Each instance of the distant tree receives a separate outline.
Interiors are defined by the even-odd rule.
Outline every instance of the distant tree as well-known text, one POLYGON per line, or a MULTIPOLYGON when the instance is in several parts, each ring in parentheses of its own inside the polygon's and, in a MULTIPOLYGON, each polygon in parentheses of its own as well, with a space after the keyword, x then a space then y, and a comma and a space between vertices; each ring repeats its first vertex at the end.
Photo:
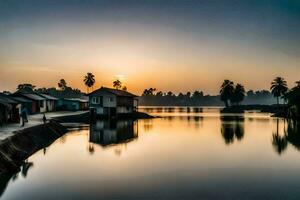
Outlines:
POLYGON ((243 85, 239 84, 237 84, 234 89, 230 100, 233 103, 237 103, 235 104, 239 105, 239 103, 243 101, 245 97, 245 90, 243 85))
POLYGON ((63 79, 61 79, 58 84, 58 86, 61 90, 65 90, 67 86, 67 84, 65 80, 63 79))
POLYGON ((300 81, 298 81, 297 83, 296 81, 296 86, 291 89, 290 91, 285 94, 285 98, 288 100, 289 112, 291 116, 289 117, 293 118, 300 117, 300 81))
POLYGON ((171 96, 169 97, 174 96, 175 96, 172 91, 168 91, 170 92, 167 92, 167 96, 171 96))
POLYGON ((9 91, 3 91, 3 94, 7 95, 11 95, 12 93, 9 91))
POLYGON ((162 97, 163 95, 163 93, 164 92, 160 91, 156 93, 157 98, 158 97, 162 97))
POLYGON ((253 97, 255 94, 253 90, 249 90, 247 93, 247 97, 253 97))
POLYGON ((194 94, 193 92, 192 98, 198 99, 203 97, 204 96, 202 91, 194 91, 194 94))
POLYGON ((42 88, 35 89, 35 92, 42 93, 44 94, 47 93, 47 88, 44 87, 42 88))
POLYGON ((277 77, 272 81, 271 86, 271 92, 273 95, 273 96, 277 98, 277 105, 279 105, 279 97, 283 97, 288 90, 287 83, 284 79, 285 78, 279 77, 277 77))
POLYGON ((122 83, 118 78, 117 80, 113 81, 113 87, 118 90, 122 88, 122 83))
POLYGON ((127 91, 127 87, 125 86, 123 86, 122 90, 125 91, 127 91))
POLYGON ((191 96, 191 92, 187 92, 186 95, 187 98, 190 98, 191 96))
POLYGON ((33 85, 28 83, 23 83, 25 84, 19 84, 17 88, 18 91, 28 92, 32 92, 36 86, 33 85))
POLYGON ((153 96, 155 91, 156 91, 156 88, 148 88, 150 89, 145 89, 142 95, 143 96, 153 96))
POLYGON ((221 85, 220 94, 221 101, 223 101, 224 102, 226 107, 228 107, 228 102, 230 99, 233 93, 234 89, 234 83, 232 81, 228 80, 224 80, 223 84, 221 85))
POLYGON ((95 82, 95 76, 91 73, 90 72, 86 74, 84 78, 84 82, 87 87, 87 93, 89 93, 89 88, 91 88, 91 86, 93 91, 93 87, 93 86, 95 82))

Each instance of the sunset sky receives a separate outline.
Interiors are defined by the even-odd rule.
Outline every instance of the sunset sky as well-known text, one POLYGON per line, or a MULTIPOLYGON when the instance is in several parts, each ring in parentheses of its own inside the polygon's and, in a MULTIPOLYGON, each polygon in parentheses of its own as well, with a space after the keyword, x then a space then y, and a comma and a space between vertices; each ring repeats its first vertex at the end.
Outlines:
POLYGON ((47 87, 56 86, 59 79, 64 78, 70 86, 79 88, 86 91, 83 81, 83 76, 88 72, 94 73, 96 77, 96 87, 105 86, 111 86, 113 80, 121 75, 121 79, 130 91, 140 94, 144 88, 155 87, 164 91, 184 92, 198 90, 202 90, 206 93, 216 94, 222 81, 226 78, 243 84, 247 89, 268 89, 271 81, 276 76, 284 76, 291 87, 300 77, 300 1, 296 0, 223 0, 109 0, 105 1, 97 0, 48 1, 18 0, 0 0, 0 90, 15 90, 17 84, 27 82, 31 83, 39 87, 47 87))

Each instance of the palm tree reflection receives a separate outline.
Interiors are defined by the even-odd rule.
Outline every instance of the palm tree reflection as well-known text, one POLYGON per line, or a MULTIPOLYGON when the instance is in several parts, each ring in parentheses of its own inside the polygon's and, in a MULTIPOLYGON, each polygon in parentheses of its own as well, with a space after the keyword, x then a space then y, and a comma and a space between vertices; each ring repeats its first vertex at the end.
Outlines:
POLYGON ((288 144, 290 144, 296 148, 298 150, 300 150, 300 123, 296 121, 290 120, 288 122, 287 127, 288 128, 284 129, 284 133, 283 135, 279 133, 279 119, 277 119, 276 123, 277 127, 276 132, 273 133, 272 138, 272 144, 274 148, 275 152, 277 152, 280 156, 287 148, 288 144))
POLYGON ((236 138, 239 142, 240 141, 243 139, 244 135, 244 117, 240 116, 221 116, 221 133, 226 144, 228 145, 233 143, 236 138))

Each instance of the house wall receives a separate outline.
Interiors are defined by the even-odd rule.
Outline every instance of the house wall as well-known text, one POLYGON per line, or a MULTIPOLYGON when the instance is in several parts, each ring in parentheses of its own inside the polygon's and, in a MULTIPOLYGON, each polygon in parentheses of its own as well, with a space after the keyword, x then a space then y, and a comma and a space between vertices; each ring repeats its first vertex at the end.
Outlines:
POLYGON ((39 105, 38 101, 33 101, 32 105, 31 112, 30 114, 34 114, 40 112, 39 107, 38 103, 39 105))
POLYGON ((96 113, 102 115, 107 113, 108 108, 115 108, 117 104, 117 101, 116 96, 110 93, 104 92, 103 91, 94 94, 89 97, 89 102, 90 108, 95 108, 96 112, 96 113), (98 98, 98 100, 96 102, 94 98, 98 98))
POLYGON ((80 110, 80 103, 76 101, 70 101, 61 99, 59 100, 58 101, 57 106, 61 108, 60 109, 66 110, 69 111, 75 111, 80 110))
POLYGON ((47 109, 46 104, 47 106, 46 101, 47 100, 41 100, 43 101, 39 101, 39 103, 40 109, 39 107, 41 113, 42 112, 46 112, 47 111, 46 107, 47 109))
POLYGON ((46 108, 47 112, 52 111, 54 111, 54 101, 52 100, 47 100, 46 103, 46 108))
POLYGON ((117 109, 117 113, 119 114, 132 113, 133 112, 133 108, 131 107, 122 106, 118 106, 117 109))

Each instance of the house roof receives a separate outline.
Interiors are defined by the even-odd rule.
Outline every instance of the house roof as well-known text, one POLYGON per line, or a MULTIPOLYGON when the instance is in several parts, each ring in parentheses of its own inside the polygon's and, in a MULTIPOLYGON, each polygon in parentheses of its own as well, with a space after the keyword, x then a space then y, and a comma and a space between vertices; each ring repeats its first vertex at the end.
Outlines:
POLYGON ((26 93, 20 93, 21 95, 26 97, 27 98, 31 99, 32 100, 39 101, 44 100, 46 99, 36 94, 26 93))
POLYGON ((21 103, 31 103, 32 101, 28 99, 21 97, 12 97, 13 99, 21 103))
POLYGON ((104 91, 115 95, 118 96, 133 97, 138 97, 138 96, 131 93, 123 90, 119 90, 105 87, 101 87, 100 89, 96 90, 89 94, 90 95, 94 94, 95 93, 100 91, 104 91))
POLYGON ((43 96, 42 97, 47 99, 48 100, 57 100, 59 99, 52 96, 45 94, 39 94, 39 96, 43 96))
POLYGON ((88 102, 88 100, 77 98, 65 98, 61 100, 71 101, 74 101, 86 103, 88 102))
POLYGON ((0 100, 2 103, 13 104, 18 104, 18 102, 14 100, 14 99, 9 96, 2 93, 0 93, 0 100))

